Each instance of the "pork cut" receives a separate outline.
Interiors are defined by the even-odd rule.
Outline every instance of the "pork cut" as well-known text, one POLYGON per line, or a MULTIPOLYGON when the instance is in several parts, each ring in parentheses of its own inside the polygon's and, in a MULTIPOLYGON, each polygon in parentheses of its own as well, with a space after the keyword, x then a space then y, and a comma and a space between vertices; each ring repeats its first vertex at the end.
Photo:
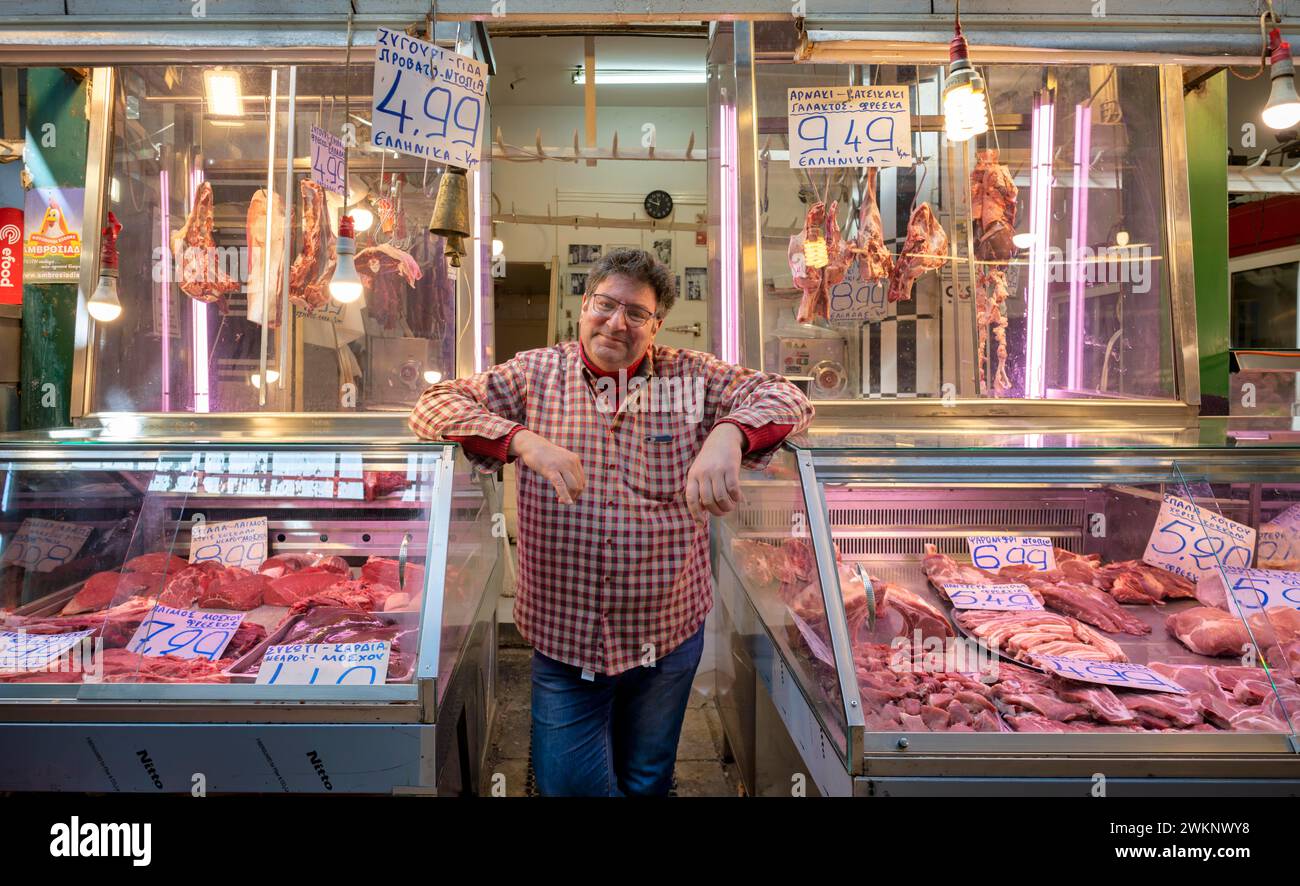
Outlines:
POLYGON ((196 189, 193 207, 183 226, 171 236, 171 248, 180 269, 180 288, 183 293, 200 302, 217 303, 222 314, 228 313, 227 297, 240 289, 240 283, 224 272, 220 267, 217 248, 213 234, 214 222, 214 200, 211 183, 204 181, 196 189))
POLYGON ((1195 585, 1185 578, 1162 568, 1134 560, 1109 564, 1098 570, 1103 588, 1113 595, 1118 602, 1162 605, 1168 599, 1195 598, 1195 585))
POLYGON ((1172 615, 1166 620, 1167 630, 1188 648, 1197 653, 1210 656, 1240 656, 1251 641, 1245 625, 1239 617, 1216 608, 1197 606, 1172 615))
POLYGON ((1067 581, 1050 582, 1027 578, 1027 585, 1049 609, 1067 615, 1111 633, 1123 633, 1139 636, 1149 634, 1152 628, 1140 619, 1123 609, 1110 595, 1090 585, 1067 581))
POLYGON ((281 320, 281 299, 283 290, 284 228, 284 202, 278 193, 273 193, 270 201, 271 226, 269 239, 267 233, 267 191, 259 188, 250 201, 246 219, 248 252, 247 317, 250 322, 263 324, 263 310, 267 315, 266 322, 270 328, 278 328, 281 320), (263 287, 268 249, 271 269, 263 287))
POLYGON ((1049 655, 1094 660, 1124 662, 1128 660, 1122 649, 1112 640, 1073 618, 1046 612, 992 612, 976 610, 964 610, 956 614, 957 621, 968 631, 995 651, 1014 659, 1031 663, 1035 654, 1049 655))
POLYGON ((888 302, 910 300, 915 282, 926 272, 944 267, 948 258, 948 238, 928 203, 921 203, 912 213, 908 223, 906 237, 895 265, 887 294, 888 302))

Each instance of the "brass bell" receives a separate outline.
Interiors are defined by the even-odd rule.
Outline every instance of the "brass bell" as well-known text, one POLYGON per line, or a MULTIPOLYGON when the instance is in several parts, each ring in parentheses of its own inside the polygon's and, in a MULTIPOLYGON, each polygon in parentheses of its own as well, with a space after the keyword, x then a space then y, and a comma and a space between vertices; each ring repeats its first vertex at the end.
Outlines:
POLYGON ((467 176, 465 170, 449 166, 447 171, 441 176, 435 205, 429 227, 429 231, 434 234, 449 237, 454 236, 467 237, 471 235, 469 216, 469 200, 467 176))
POLYGON ((444 248, 444 256, 448 261, 451 267, 461 267, 461 256, 466 254, 462 236, 454 235, 447 236, 444 248))

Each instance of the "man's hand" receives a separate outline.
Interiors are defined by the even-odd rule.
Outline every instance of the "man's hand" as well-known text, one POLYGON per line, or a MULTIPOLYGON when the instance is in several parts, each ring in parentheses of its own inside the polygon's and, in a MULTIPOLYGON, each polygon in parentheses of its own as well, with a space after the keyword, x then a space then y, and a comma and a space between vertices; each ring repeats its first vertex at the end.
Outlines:
POLYGON ((688 472, 685 490, 687 504, 694 518, 701 523, 706 523, 710 514, 721 516, 732 511, 742 499, 739 482, 739 472, 745 438, 740 429, 731 423, 721 423, 716 426, 706 440, 688 472))
POLYGON ((577 499, 585 487, 585 479, 580 460, 576 454, 552 443, 534 432, 524 429, 515 434, 510 442, 509 453, 529 468, 542 476, 552 484, 561 503, 570 504, 577 499))

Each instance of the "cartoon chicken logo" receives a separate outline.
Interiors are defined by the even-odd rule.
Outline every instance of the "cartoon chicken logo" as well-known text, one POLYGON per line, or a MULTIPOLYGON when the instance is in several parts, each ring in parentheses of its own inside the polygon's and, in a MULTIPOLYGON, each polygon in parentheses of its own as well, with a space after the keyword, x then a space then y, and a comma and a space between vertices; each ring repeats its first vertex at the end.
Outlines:
POLYGON ((29 241, 35 244, 50 246, 65 246, 80 247, 80 238, 76 231, 69 231, 61 208, 55 203, 49 203, 39 229, 29 234, 29 241))

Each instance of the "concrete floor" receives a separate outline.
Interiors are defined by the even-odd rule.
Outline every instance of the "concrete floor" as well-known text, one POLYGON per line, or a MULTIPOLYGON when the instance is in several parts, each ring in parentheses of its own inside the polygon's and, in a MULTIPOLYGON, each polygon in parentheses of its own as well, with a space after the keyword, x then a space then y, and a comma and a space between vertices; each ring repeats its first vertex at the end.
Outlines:
MULTIPOLYGON (((485 794, 492 797, 494 784, 504 788, 506 796, 535 796, 529 769, 530 717, 530 648, 504 645, 498 652, 498 707, 485 775, 485 794)), ((721 760, 722 730, 713 702, 701 687, 697 687, 687 710, 677 756, 675 795, 683 797, 734 797, 744 795, 734 764, 726 764, 721 760)))

